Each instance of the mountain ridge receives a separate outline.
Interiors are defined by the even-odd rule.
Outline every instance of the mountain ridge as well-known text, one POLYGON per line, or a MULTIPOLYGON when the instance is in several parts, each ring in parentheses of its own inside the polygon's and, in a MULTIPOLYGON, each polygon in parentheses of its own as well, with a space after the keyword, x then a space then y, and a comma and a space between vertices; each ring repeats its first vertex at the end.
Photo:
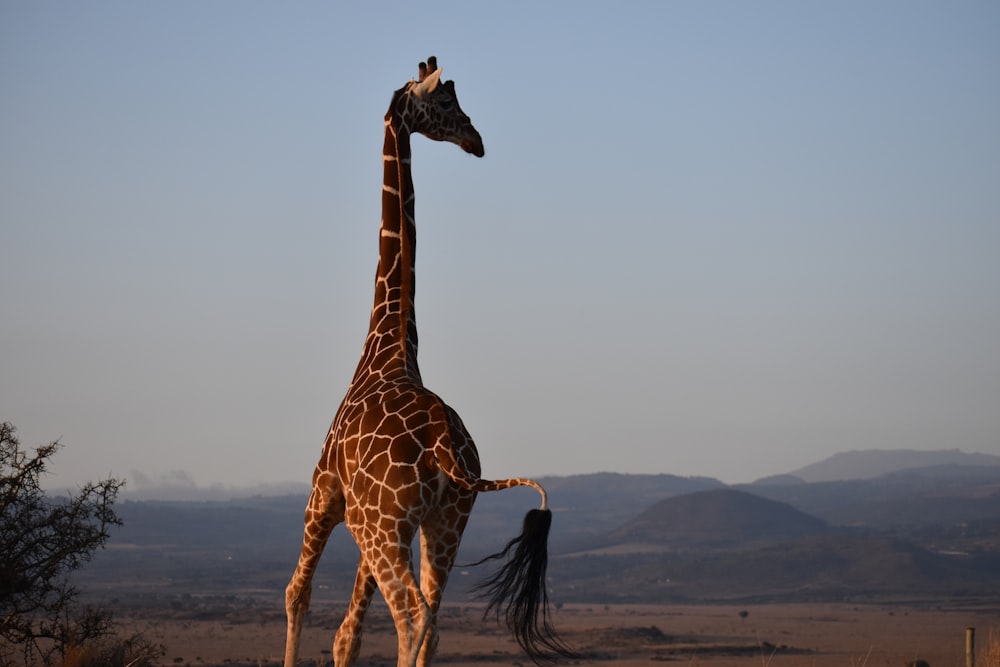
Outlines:
MULTIPOLYGON (((981 466, 1000 466, 1000 456, 976 452, 966 453, 959 449, 931 450, 891 449, 868 449, 839 452, 827 458, 781 475, 811 483, 865 479, 873 479, 887 474, 912 469, 951 465, 976 467, 981 466)), ((763 478, 759 482, 772 478, 763 478)))
MULTIPOLYGON (((1000 466, 946 465, 897 470, 873 479, 818 483, 725 485, 717 480, 660 475, 599 474, 539 479, 549 489, 554 521, 549 542, 551 583, 561 601, 609 601, 840 600, 920 594, 929 598, 1000 595, 1000 466)), ((285 496, 259 496, 227 501, 123 501, 115 506, 125 523, 81 574, 97 590, 115 590, 123 598, 139 592, 171 595, 252 590, 263 596, 279 597, 293 568, 302 539, 302 518, 307 491, 285 496)), ((519 530, 525 511, 537 506, 538 495, 530 488, 480 495, 463 540, 459 563, 471 563, 502 548, 519 530)), ((346 529, 338 527, 328 545, 315 584, 342 593, 351 589, 358 552, 346 529)), ((485 571, 462 567, 449 587, 459 600, 485 571)))

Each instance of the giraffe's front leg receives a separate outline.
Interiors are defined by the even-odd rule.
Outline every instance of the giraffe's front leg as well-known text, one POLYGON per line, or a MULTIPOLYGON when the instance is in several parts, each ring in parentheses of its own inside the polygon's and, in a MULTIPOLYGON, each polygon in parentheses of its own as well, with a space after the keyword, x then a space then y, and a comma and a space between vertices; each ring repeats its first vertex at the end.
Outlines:
POLYGON ((331 484, 322 487, 316 486, 310 496, 306 511, 302 550, 294 573, 286 589, 286 607, 287 623, 284 667, 294 667, 297 660, 299 643, 304 619, 310 603, 312 579, 326 543, 333 529, 344 517, 344 507, 343 496, 337 486, 331 484))
POLYGON ((362 556, 359 562, 351 600, 343 621, 336 634, 333 647, 334 664, 338 667, 348 667, 356 661, 360 651, 364 620, 366 613, 377 587, 375 579, 362 556))

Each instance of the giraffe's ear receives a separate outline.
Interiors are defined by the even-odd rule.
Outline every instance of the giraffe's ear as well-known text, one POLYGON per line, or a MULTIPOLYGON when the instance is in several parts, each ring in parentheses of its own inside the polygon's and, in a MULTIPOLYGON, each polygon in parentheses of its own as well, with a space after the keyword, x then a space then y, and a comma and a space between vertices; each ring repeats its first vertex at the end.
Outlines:
POLYGON ((429 74, 419 82, 415 83, 413 88, 413 92, 418 98, 423 99, 425 95, 433 92, 439 83, 442 70, 439 68, 429 74))

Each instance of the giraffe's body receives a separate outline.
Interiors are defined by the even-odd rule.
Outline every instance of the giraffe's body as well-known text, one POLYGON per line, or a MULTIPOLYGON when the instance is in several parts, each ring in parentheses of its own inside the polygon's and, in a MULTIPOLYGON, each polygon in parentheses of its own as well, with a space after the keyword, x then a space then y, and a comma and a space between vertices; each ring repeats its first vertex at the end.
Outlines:
MULTIPOLYGON (((350 606, 333 644, 336 667, 349 666, 358 656, 363 618, 376 589, 380 590, 390 609, 398 633, 398 665, 429 664, 436 645, 436 613, 477 493, 523 485, 535 487, 542 495, 545 513, 545 493, 537 483, 526 479, 481 480, 479 457, 473 442, 457 413, 423 385, 417 363, 417 333, 413 310, 415 242, 413 185, 410 174, 410 136, 414 133, 455 143, 480 158, 484 153, 481 137, 458 105, 452 81, 442 82, 433 58, 426 69, 421 62, 421 78, 396 91, 385 118, 384 169, 379 261, 369 333, 354 378, 331 426, 313 477, 313 487, 306 510, 303 546, 298 565, 285 593, 288 622, 285 667, 294 666, 303 618, 308 607, 313 574, 332 529, 343 521, 360 547, 360 559, 350 606), (420 531, 421 569, 418 580, 413 568, 412 541, 420 531)), ((559 647, 535 634, 548 630, 542 606, 542 624, 514 631, 529 652, 559 647)))

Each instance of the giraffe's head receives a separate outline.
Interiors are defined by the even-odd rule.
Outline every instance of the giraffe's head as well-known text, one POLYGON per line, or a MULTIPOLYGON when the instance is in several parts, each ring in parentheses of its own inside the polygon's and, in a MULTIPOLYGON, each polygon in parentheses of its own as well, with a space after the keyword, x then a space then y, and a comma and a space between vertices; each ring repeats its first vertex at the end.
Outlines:
POLYGON ((411 81, 403 90, 407 105, 407 122, 410 132, 419 133, 433 140, 453 142, 467 152, 479 157, 484 156, 484 147, 480 135, 473 125, 469 117, 462 111, 456 95, 453 81, 440 81, 442 70, 437 67, 436 58, 431 56, 426 63, 420 63, 419 68, 420 77, 418 81, 411 81))

